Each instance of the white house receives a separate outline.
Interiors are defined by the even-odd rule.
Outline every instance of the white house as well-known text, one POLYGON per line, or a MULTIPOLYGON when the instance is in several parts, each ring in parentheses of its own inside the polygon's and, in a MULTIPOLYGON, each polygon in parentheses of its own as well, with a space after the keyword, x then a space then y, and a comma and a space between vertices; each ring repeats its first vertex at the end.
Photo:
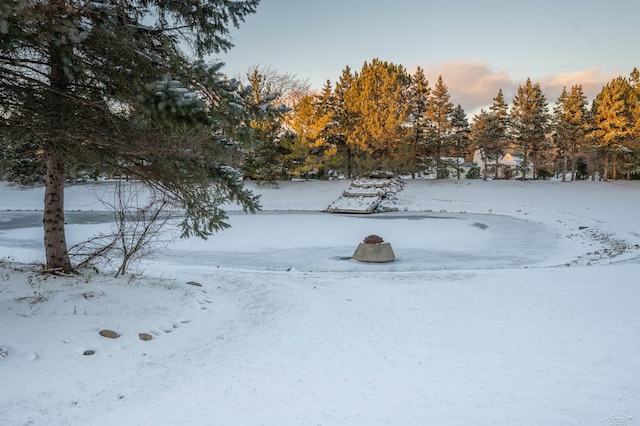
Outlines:
POLYGON ((502 179, 511 179, 515 176, 522 161, 522 158, 513 155, 509 153, 504 154, 498 158, 496 162, 492 155, 488 155, 483 159, 482 150, 479 149, 474 152, 473 162, 480 167, 481 175, 483 177, 486 169, 487 177, 495 177, 496 169, 496 164, 498 167, 498 177, 502 179))

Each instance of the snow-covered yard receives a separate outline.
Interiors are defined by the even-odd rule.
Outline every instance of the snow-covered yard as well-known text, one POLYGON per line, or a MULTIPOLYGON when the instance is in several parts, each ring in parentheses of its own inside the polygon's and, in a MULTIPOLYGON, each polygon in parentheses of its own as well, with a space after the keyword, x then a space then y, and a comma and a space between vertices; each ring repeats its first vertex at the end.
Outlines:
MULTIPOLYGON (((276 187, 251 186, 262 195, 263 212, 253 215, 231 212, 231 228, 207 241, 179 240, 142 261, 136 276, 113 279, 105 271, 77 277, 43 277, 28 263, 43 261, 39 221, 43 190, 0 185, 0 351, 0 425, 490 425, 571 425, 634 424, 640 420, 640 193, 640 182, 548 182, 411 180, 386 203, 399 212, 374 215, 338 215, 321 212, 347 189, 351 182, 285 182, 276 187), (387 264, 362 264, 348 259, 363 238, 376 233, 392 244, 398 261, 387 264), (114 340, 98 335, 103 328, 115 331, 121 336, 114 340), (139 333, 150 333, 152 341, 140 341, 139 333)), ((109 191, 109 183, 69 187, 66 195, 67 209, 102 217, 96 196, 109 191)), ((67 223, 71 244, 107 227, 103 219, 88 222, 85 214, 82 223, 67 223)))

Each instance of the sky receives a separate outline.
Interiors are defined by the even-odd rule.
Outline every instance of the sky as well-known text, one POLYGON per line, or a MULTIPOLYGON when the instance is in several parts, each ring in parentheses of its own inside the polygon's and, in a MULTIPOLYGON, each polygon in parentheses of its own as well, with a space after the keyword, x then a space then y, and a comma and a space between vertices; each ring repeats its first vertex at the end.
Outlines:
POLYGON ((438 76, 442 76, 455 104, 460 104, 469 113, 490 104, 500 88, 509 104, 519 86, 529 78, 535 83, 540 83, 550 105, 556 101, 563 87, 581 83, 590 101, 607 82, 619 75, 628 76, 634 67, 640 67, 640 0, 539 0, 535 2, 516 0, 363 0, 262 0, 255 14, 248 16, 240 28, 231 30, 234 48, 218 56, 225 64, 225 74, 238 77, 255 66, 293 75, 308 82, 312 89, 321 89, 328 79, 334 85, 347 65, 358 72, 364 63, 374 58, 402 65, 412 73, 419 66, 423 68, 432 87, 438 76))

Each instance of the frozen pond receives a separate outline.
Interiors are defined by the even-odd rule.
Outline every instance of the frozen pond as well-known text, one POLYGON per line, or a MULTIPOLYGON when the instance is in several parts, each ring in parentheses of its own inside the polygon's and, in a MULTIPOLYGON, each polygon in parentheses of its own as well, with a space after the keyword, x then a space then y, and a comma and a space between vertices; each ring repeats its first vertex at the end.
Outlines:
MULTIPOLYGON (((366 270, 376 271, 428 270, 495 269, 542 265, 556 252, 557 238, 550 229, 543 225, 507 216, 441 213, 393 213, 370 215, 341 215, 316 212, 261 212, 255 215, 230 213, 231 227, 205 241, 199 239, 177 240, 168 247, 158 250, 151 258, 145 259, 146 268, 152 268, 157 263, 259 270, 339 271, 366 270), (349 260, 357 245, 369 234, 378 234, 393 246, 397 261, 387 264, 364 264, 349 260)), ((42 236, 40 212, 1 212, 0 217, 0 244, 2 257, 26 254, 32 258, 41 256, 42 236)), ((113 216, 107 212, 67 212, 68 243, 73 244, 109 228, 113 216)))
MULTIPOLYGON (((469 214, 406 212, 366 215, 342 215, 317 212, 261 212, 254 215, 230 213, 231 228, 217 234, 205 241, 194 238, 176 241, 155 252, 153 256, 144 260, 145 269, 152 269, 156 263, 273 271, 286 270, 311 271, 389 271, 495 269, 542 265, 556 252, 557 240, 552 231, 543 225, 507 216, 469 214), (363 264, 350 259, 357 245, 369 234, 377 234, 392 245, 397 261, 386 264, 363 264)), ((22 250, 42 251, 41 212, 1 212, 0 217, 0 244, 2 256, 22 250)), ((68 242, 72 244, 108 229, 112 216, 107 212, 68 212, 67 216, 68 242)))

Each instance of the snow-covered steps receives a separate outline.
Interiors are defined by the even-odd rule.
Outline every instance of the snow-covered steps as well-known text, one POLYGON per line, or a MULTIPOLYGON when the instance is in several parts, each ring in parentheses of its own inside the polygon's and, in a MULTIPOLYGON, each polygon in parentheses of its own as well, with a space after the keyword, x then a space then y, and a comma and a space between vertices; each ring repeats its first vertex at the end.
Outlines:
POLYGON ((381 200, 380 196, 371 197, 373 196, 347 196, 343 195, 327 207, 326 211, 332 213, 355 213, 366 214, 373 213, 381 200))
POLYGON ((383 201, 394 195, 401 190, 403 186, 403 182, 397 179, 358 179, 353 181, 349 188, 347 188, 339 198, 329 205, 326 211, 333 213, 344 213, 367 214, 373 213, 377 211, 392 211, 393 208, 383 207, 383 201))

